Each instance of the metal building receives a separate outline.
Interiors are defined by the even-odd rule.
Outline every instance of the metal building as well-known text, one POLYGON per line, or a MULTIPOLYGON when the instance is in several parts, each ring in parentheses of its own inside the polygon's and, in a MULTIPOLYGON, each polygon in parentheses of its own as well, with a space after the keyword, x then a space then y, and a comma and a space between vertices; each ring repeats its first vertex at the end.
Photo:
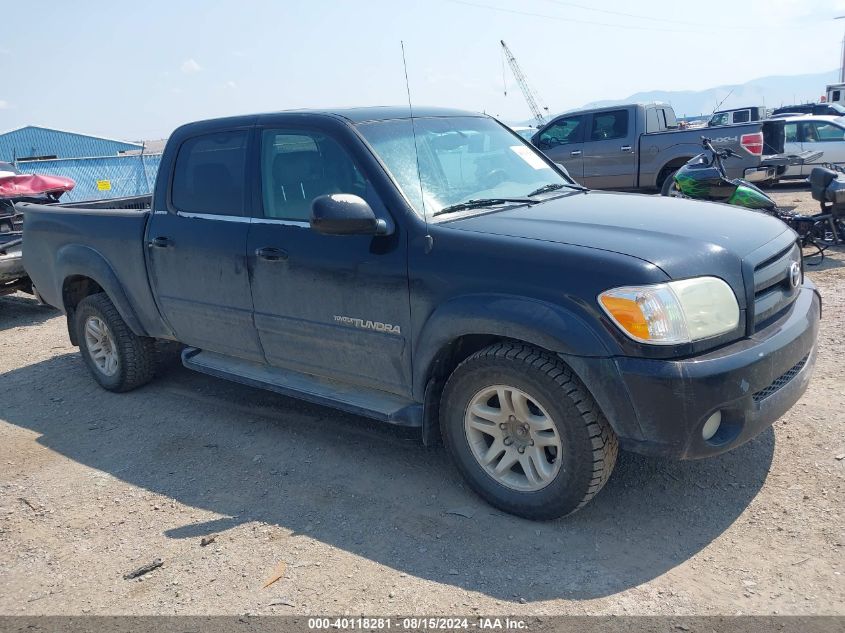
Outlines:
POLYGON ((36 126, 26 126, 0 134, 0 161, 11 162, 15 161, 115 156, 123 152, 142 149, 140 144, 122 141, 91 135, 36 126))
POLYGON ((0 134, 0 161, 14 163, 21 172, 70 177, 76 184, 75 188, 62 197, 63 202, 73 202, 150 194, 161 156, 161 148, 151 154, 143 144, 122 141, 91 135, 36 126, 26 126, 0 134))

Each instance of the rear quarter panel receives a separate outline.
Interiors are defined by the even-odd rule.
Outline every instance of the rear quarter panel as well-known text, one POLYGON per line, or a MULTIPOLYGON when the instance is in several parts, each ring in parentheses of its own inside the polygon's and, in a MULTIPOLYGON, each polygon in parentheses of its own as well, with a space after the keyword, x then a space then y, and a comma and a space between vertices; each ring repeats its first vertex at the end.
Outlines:
POLYGON ((730 148, 737 152, 742 158, 725 161, 726 172, 729 178, 741 177, 745 169, 759 164, 761 158, 751 155, 740 146, 740 139, 742 135, 761 131, 762 126, 759 122, 745 125, 722 126, 687 130, 675 130, 643 134, 640 139, 640 179, 639 183, 641 188, 652 188, 658 186, 658 179, 664 167, 673 161, 692 158, 702 152, 701 137, 710 138, 715 146, 730 148))
POLYGON ((168 331, 158 313, 149 285, 145 260, 145 234, 148 212, 141 210, 95 209, 64 208, 56 205, 28 205, 19 205, 25 216, 23 249, 24 265, 39 293, 46 302, 64 311, 62 292, 64 281, 70 277, 79 275, 92 278, 106 291, 130 327, 135 333, 151 336, 168 336, 168 331))

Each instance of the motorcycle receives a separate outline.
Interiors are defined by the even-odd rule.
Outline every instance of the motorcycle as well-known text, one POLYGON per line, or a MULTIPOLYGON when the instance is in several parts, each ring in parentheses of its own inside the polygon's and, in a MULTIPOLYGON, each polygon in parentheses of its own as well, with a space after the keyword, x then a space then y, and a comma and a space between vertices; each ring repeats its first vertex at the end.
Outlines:
MULTIPOLYGON (((814 215, 797 214, 792 207, 781 207, 765 192, 749 181, 741 178, 729 179, 725 172, 723 161, 742 157, 730 148, 715 148, 710 138, 702 137, 702 146, 705 151, 687 162, 674 174, 674 187, 669 191, 671 196, 724 203, 770 214, 784 222, 799 234, 803 246, 817 249, 806 257, 820 256, 823 261, 825 249, 833 243, 839 243, 840 235, 836 230, 836 225, 831 223, 831 214, 820 197, 824 194, 813 189, 814 198, 822 202, 822 213, 814 215)), ((778 168, 815 161, 822 156, 821 152, 806 151, 799 154, 766 157, 763 167, 771 168, 773 175, 778 168)), ((813 175, 822 168, 814 168, 813 175)), ((832 179, 828 178, 827 185, 831 184, 832 179)), ((845 181, 840 181, 844 189, 845 181)), ((814 182, 812 174, 809 181, 814 182)))
MULTIPOLYGON (((720 202, 751 209, 775 213, 779 210, 776 202, 757 186, 742 178, 729 179, 726 175, 723 162, 731 158, 742 158, 730 148, 715 148, 710 138, 702 137, 702 146, 705 152, 693 158, 680 168, 674 175, 674 187, 670 191, 670 195, 708 201, 720 202)), ((821 152, 808 152, 799 154, 766 157, 763 167, 772 168, 772 176, 777 168, 801 164, 806 161, 813 161, 822 156, 821 152)))

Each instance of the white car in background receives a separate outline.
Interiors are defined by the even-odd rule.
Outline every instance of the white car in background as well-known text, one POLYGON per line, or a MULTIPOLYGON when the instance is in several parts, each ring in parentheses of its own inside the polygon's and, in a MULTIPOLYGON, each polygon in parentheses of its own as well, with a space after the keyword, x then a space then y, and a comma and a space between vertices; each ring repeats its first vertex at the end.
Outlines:
POLYGON ((798 178, 807 177, 815 166, 827 163, 832 163, 845 166, 845 117, 800 115, 786 118, 784 123, 785 145, 784 149, 786 153, 798 153, 804 151, 824 152, 814 162, 802 165, 788 167, 782 178, 798 178))
POLYGON ((530 141, 533 136, 539 130, 535 127, 521 126, 511 126, 511 129, 526 140, 530 141))

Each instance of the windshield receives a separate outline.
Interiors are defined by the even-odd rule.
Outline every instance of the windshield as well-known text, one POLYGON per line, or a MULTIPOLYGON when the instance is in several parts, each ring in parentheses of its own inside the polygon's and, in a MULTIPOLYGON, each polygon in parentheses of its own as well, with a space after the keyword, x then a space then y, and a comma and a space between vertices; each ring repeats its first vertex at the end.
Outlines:
POLYGON ((827 104, 829 108, 835 111, 840 115, 845 115, 845 107, 837 103, 831 103, 827 104))
POLYGON ((485 117, 414 118, 419 160, 419 173, 414 148, 414 133, 410 119, 387 120, 360 124, 358 129, 382 160, 417 213, 432 216, 445 208, 471 201, 524 197, 547 185, 571 186, 571 182, 556 172, 536 150, 492 119, 485 117))

